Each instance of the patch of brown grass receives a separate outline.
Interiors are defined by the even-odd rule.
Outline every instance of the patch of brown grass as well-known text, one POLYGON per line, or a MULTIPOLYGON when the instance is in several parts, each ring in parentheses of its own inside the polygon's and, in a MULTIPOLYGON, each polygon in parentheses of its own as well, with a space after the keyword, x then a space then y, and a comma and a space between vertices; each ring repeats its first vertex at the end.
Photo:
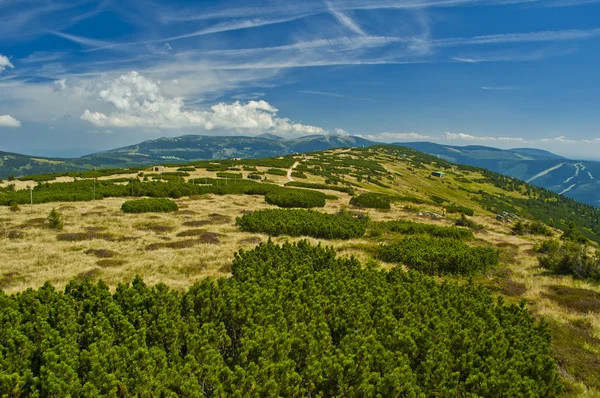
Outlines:
POLYGON ((113 239, 112 235, 104 233, 103 234, 91 232, 82 232, 80 233, 61 233, 56 236, 57 240, 60 241, 76 242, 83 241, 99 239, 107 240, 109 241, 113 239))
POLYGON ((125 260, 117 259, 101 259, 103 260, 98 260, 96 263, 99 267, 104 268, 110 268, 119 267, 127 263, 126 262, 125 260))
POLYGON ((85 254, 92 255, 101 258, 110 258, 116 256, 117 253, 113 251, 105 249, 90 249, 86 251, 85 250, 85 254))
POLYGON ((176 235, 178 237, 190 237, 199 236, 207 232, 203 229, 192 229, 190 230, 186 230, 181 232, 176 235))
POLYGON ((555 285, 549 286, 549 290, 547 293, 543 293, 542 295, 556 302, 561 306, 581 313, 594 312, 600 312, 600 293, 587 289, 575 288, 564 286, 555 285))
POLYGON ((189 221, 185 222, 182 224, 183 226, 194 227, 199 227, 209 225, 213 223, 209 220, 197 220, 195 221, 189 221))

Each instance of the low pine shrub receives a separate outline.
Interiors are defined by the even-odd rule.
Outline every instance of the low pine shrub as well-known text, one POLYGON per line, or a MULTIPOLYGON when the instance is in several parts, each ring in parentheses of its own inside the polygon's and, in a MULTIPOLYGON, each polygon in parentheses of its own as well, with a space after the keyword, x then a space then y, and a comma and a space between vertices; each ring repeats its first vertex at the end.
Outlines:
POLYGON ((247 214, 236 219, 236 223, 244 232, 265 233, 274 236, 284 235, 295 236, 308 236, 327 239, 349 239, 363 237, 368 223, 368 217, 355 217, 345 212, 333 215, 310 210, 298 209, 266 209, 247 214))
POLYGON ((280 169, 274 168, 272 168, 267 170, 267 173, 273 175, 286 176, 287 174, 287 170, 280 169))
POLYGON ((163 198, 144 198, 146 199, 141 199, 126 201, 121 207, 122 211, 126 213, 136 213, 159 212, 167 213, 168 212, 173 212, 178 210, 178 205, 173 201, 169 199, 163 198))
POLYGON ((375 193, 365 193, 351 198, 349 203, 353 206, 363 208, 386 209, 390 209, 391 197, 387 195, 375 193))
POLYGON ((497 265, 499 261, 499 251, 494 249, 483 247, 470 247, 460 240, 449 238, 437 238, 418 236, 412 236, 387 245, 383 245, 378 248, 378 256, 383 261, 403 264, 413 269, 432 275, 450 274, 455 275, 471 275, 485 271, 497 265))
POLYGON ((391 221, 381 222, 374 225, 375 229, 380 228, 387 231, 409 235, 422 234, 426 234, 434 237, 460 239, 473 239, 473 233, 469 229, 456 227, 439 226, 432 224, 418 223, 406 220, 399 220, 397 221, 391 221))
POLYGON ((64 226, 61 215, 53 208, 49 214, 48 217, 49 227, 52 229, 58 230, 62 230, 64 226))
POLYGON ((289 208, 305 208, 324 207, 326 203, 326 195, 320 192, 308 190, 281 188, 267 193, 265 196, 265 201, 270 204, 276 205, 280 207, 289 208))

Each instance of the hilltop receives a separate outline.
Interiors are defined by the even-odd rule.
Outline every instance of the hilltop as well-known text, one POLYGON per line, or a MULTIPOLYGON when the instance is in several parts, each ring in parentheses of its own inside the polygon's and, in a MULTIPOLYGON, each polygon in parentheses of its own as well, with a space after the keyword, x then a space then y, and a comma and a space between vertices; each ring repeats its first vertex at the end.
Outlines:
POLYGON ((149 165, 167 163, 179 163, 197 160, 217 160, 233 158, 258 158, 346 147, 367 147, 376 143, 358 137, 331 135, 314 135, 287 140, 271 134, 264 134, 256 137, 236 136, 214 136, 192 135, 170 138, 161 138, 142 142, 138 144, 70 159, 36 157, 4 152, 0 152, 0 179, 5 179, 12 175, 19 177, 47 173, 61 173, 69 171, 81 171, 102 168, 113 168, 149 165))
POLYGON ((527 182, 591 205, 600 206, 600 162, 571 160, 543 150, 528 148, 521 148, 506 150, 483 146, 454 146, 423 142, 401 143, 396 144, 415 149, 438 157, 454 163, 470 165, 483 168, 527 182))
MULTIPOLYGON (((434 278, 401 282, 431 293, 438 282, 458 283, 452 294, 465 295, 469 279, 478 286, 485 286, 507 303, 514 305, 507 313, 546 318, 548 333, 553 336, 551 352, 569 394, 598 391, 598 369, 600 292, 593 255, 600 240, 600 210, 484 169, 462 166, 404 147, 378 146, 369 148, 338 149, 268 158, 219 161, 197 161, 168 166, 157 173, 147 168, 79 172, 68 176, 36 176, 34 180, 17 181, 11 189, 6 181, 0 191, 0 242, 5 249, 0 253, 0 286, 7 294, 40 287, 46 280, 59 289, 66 287, 69 292, 90 291, 85 282, 98 281, 112 291, 127 292, 123 285, 138 276, 147 284, 165 283, 172 289, 200 292, 207 288, 206 276, 222 285, 231 277, 242 288, 275 271, 264 269, 250 277, 251 264, 273 264, 287 257, 313 255, 293 265, 325 259, 353 257, 366 267, 391 273, 389 277, 403 279, 402 270, 417 270, 434 278), (591 254, 580 258, 590 270, 553 270, 553 258, 572 246, 551 248, 561 237, 591 254), (174 208, 164 213, 131 213, 121 210, 125 201, 146 198, 172 198, 174 208), (50 229, 46 217, 54 207, 65 225, 62 231, 50 229), (305 244, 332 246, 332 252, 322 252, 305 244), (29 208, 30 193, 25 186, 36 186, 33 191, 34 205, 29 208), (431 176, 436 169, 445 171, 443 179, 431 176), (300 245, 299 250, 285 245, 286 241, 300 245), (248 254, 235 255, 240 248, 248 254)), ((270 277, 277 286, 292 286, 295 272, 336 273, 315 262, 313 271, 277 272, 270 277)), ((543 339, 528 343, 534 355, 545 355, 543 339)), ((333 276, 350 284, 364 277, 354 274, 333 276)), ((549 372, 547 381, 548 395, 554 395, 558 388, 549 372)), ((494 300, 485 295, 463 299, 489 302, 484 308, 492 308, 494 300)), ((371 275, 367 286, 383 283, 379 276, 371 275)), ((377 297, 363 285, 364 297, 377 297)), ((158 287, 142 294, 159 294, 162 288, 158 287)), ((415 387, 429 391, 427 385, 416 381, 415 387)), ((142 286, 138 280, 132 288, 141 293, 142 286)), ((130 205, 135 210, 155 203, 130 205)))

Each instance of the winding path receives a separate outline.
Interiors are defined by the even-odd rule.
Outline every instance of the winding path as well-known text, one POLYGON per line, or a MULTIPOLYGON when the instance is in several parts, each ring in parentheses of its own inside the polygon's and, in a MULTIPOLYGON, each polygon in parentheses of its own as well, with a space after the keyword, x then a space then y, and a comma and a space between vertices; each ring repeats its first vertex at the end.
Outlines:
POLYGON ((299 163, 300 162, 296 161, 287 172, 287 177, 289 181, 294 181, 292 175, 291 175, 294 170, 299 164, 299 163))

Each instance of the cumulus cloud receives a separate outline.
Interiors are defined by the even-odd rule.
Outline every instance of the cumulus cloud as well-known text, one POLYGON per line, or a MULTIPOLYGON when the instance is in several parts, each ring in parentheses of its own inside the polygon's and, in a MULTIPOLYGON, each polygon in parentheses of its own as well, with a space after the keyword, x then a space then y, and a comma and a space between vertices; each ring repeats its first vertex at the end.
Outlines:
POLYGON ((403 133, 397 132, 382 132, 384 133, 369 134, 364 137, 370 140, 386 142, 404 141, 425 140, 430 140, 438 137, 434 137, 414 132, 403 133))
POLYGON ((526 140, 522 138, 518 137, 502 137, 480 136, 476 136, 464 133, 459 133, 445 132, 441 138, 447 140, 457 140, 480 141, 510 141, 525 142, 526 140))
POLYGON ((0 115, 0 127, 10 127, 14 128, 21 127, 21 122, 18 120, 9 115, 0 115))
POLYGON ((347 131, 341 128, 337 128, 334 130, 336 135, 342 135, 346 136, 351 134, 347 131))
MULTIPOLYGON (((114 112, 108 113, 86 109, 80 118, 99 127, 143 127, 166 128, 198 127, 207 130, 223 129, 255 133, 267 131, 290 136, 304 134, 324 134, 325 130, 319 127, 306 125, 276 116, 279 110, 264 100, 242 103, 238 101, 231 103, 219 103, 206 110, 186 109, 183 98, 166 96, 161 89, 160 82, 149 79, 136 72, 131 72, 113 80, 97 82, 78 91, 87 96, 91 95, 114 108, 114 112)), ((69 87, 65 81, 58 81, 56 85, 60 90, 69 87)))
POLYGON ((13 64, 10 61, 7 57, 1 54, 0 55, 0 72, 2 72, 7 68, 14 68, 13 64))

